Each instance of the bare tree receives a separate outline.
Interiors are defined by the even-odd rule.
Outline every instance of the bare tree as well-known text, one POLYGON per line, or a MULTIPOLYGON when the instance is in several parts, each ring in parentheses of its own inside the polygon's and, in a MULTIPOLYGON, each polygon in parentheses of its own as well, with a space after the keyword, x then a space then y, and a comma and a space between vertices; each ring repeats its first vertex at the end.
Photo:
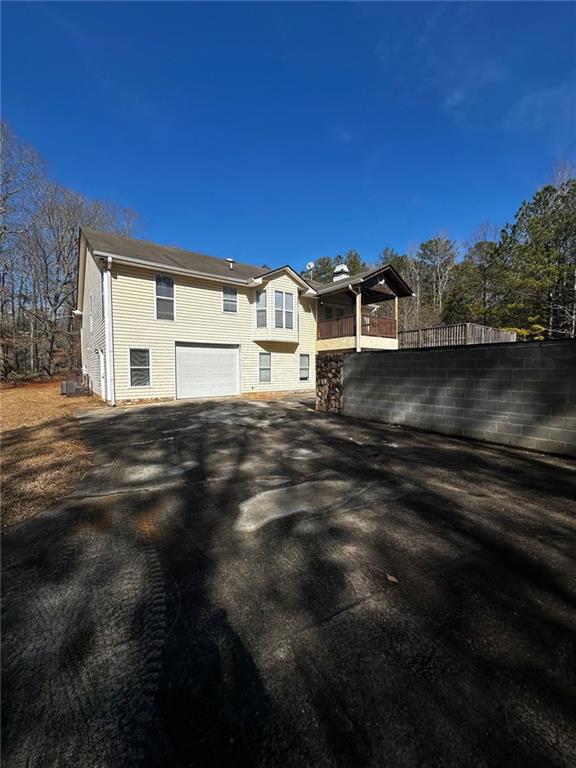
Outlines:
POLYGON ((445 296, 449 287, 457 256, 457 248, 445 233, 440 233, 439 235, 421 244, 417 256, 429 273, 432 292, 432 305, 437 311, 439 318, 441 315, 445 296))
POLYGON ((1 262, 0 327, 0 374, 3 378, 41 372, 51 375, 59 368, 67 368, 77 361, 78 333, 72 313, 74 307, 77 280, 78 234, 80 225, 132 235, 137 218, 135 212, 106 202, 90 200, 47 179, 43 162, 31 147, 19 143, 4 123, 2 129, 2 190, 0 200, 2 223, 0 248, 1 262))

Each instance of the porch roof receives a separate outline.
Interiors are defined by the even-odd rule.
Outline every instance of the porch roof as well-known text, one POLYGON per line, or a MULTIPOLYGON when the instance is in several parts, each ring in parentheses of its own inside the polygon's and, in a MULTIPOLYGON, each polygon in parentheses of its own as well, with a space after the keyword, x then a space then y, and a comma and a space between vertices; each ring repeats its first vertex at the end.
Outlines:
POLYGON ((326 297, 345 292, 349 294, 348 288, 352 286, 360 290, 363 304, 373 304, 399 297, 409 297, 414 296, 414 292, 392 265, 386 264, 354 275, 348 278, 336 281, 326 285, 308 280, 320 298, 326 297))

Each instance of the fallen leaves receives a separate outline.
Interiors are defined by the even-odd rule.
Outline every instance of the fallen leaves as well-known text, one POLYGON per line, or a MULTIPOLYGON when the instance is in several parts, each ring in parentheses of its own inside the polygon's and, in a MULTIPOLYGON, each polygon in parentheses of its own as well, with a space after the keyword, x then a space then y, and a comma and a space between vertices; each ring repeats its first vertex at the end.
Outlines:
POLYGON ((2 478, 2 528, 7 527, 23 521, 55 503, 74 487, 90 465, 90 454, 82 438, 74 415, 76 411, 96 406, 98 402, 88 398, 67 398, 60 395, 60 382, 50 382, 45 384, 3 389, 0 393, 1 414, 0 425, 1 444, 0 463, 2 478))

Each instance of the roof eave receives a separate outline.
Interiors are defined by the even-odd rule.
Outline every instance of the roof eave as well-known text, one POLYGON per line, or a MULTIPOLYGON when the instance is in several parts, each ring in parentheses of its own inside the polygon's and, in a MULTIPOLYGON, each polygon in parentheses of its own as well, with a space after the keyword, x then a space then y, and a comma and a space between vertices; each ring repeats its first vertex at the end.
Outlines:
POLYGON ((387 264, 374 269, 364 276, 358 278, 344 281, 336 281, 317 291, 319 296, 328 295, 340 289, 344 290, 351 286, 362 284, 374 277, 380 273, 391 272, 396 280, 405 290, 401 293, 395 294, 401 298, 415 296, 414 292, 392 265, 387 264))
POLYGON ((255 277, 245 278, 235 278, 231 276, 222 276, 200 272, 195 270, 190 270, 160 263, 147 261, 124 256, 120 254, 98 250, 94 250, 93 253, 97 257, 110 258, 115 262, 166 273, 180 274, 199 278, 204 280, 223 283, 222 282, 248 286, 254 281, 255 277))

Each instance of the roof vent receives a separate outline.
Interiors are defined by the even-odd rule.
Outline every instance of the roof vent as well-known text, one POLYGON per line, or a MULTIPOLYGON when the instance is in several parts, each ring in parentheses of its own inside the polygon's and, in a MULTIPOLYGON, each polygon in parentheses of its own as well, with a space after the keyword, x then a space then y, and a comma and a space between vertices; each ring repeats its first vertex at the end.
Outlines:
POLYGON ((233 270, 235 261, 233 258, 226 258, 225 260, 228 262, 230 270, 233 270))
POLYGON ((338 264, 334 269, 332 280, 335 282, 346 279, 350 276, 349 267, 345 264, 338 264))

